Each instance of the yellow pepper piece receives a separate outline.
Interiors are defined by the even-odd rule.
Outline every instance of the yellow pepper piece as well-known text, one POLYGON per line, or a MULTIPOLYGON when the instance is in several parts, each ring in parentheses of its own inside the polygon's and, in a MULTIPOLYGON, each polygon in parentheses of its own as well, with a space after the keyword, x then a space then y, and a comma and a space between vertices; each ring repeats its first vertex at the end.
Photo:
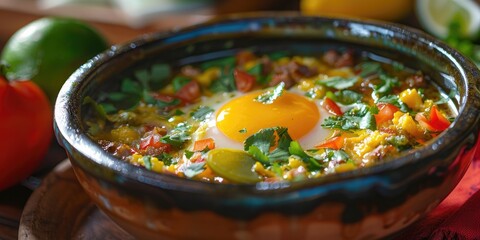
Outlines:
POLYGON ((335 172, 339 173, 354 170, 357 168, 352 162, 347 162, 345 163, 339 164, 339 165, 335 167, 335 172))
POLYGON ((403 91, 399 94, 399 96, 400 100, 406 104, 406 105, 414 110, 418 111, 422 109, 423 103, 423 101, 420 95, 417 91, 416 89, 407 89, 403 91))
POLYGON ((211 82, 219 77, 221 73, 221 70, 217 67, 211 67, 213 68, 209 68, 206 70, 201 74, 196 77, 196 81, 201 85, 206 87, 210 86, 211 82))
POLYGON ((132 128, 128 126, 121 126, 121 127, 111 130, 112 140, 115 141, 128 144, 137 139, 140 137, 138 132, 132 128))
POLYGON ((420 130, 419 130, 418 126, 411 116, 407 113, 403 113, 399 111, 398 111, 394 113, 393 124, 394 122, 396 128, 400 130, 402 130, 415 137, 418 137, 422 135, 422 131, 420 130))

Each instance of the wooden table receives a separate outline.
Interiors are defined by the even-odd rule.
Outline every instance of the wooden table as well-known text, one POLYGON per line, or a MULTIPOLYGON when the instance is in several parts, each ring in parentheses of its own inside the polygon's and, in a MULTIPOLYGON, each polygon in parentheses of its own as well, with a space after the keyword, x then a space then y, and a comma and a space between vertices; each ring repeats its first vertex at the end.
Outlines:
POLYGON ((39 180, 43 177, 57 164, 62 160, 66 159, 66 155, 63 149, 54 141, 52 144, 48 153, 42 164, 41 168, 30 178, 18 185, 4 191, 0 191, 0 239, 4 240, 17 239, 18 233, 18 229, 20 220, 24 206, 32 193, 34 188, 39 184, 39 180))

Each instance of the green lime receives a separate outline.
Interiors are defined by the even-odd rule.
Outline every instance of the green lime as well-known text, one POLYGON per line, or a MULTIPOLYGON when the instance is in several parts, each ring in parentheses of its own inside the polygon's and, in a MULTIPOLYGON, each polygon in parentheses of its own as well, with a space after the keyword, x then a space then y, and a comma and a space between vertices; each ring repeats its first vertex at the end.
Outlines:
POLYGON ((416 0, 416 14, 420 23, 427 31, 436 36, 442 38, 448 37, 450 24, 455 20, 461 25, 462 29, 455 29, 461 36, 473 39, 477 37, 480 30, 480 6, 473 0, 416 0))
POLYGON ((27 79, 32 80, 36 83, 45 91, 51 102, 53 104, 61 87, 71 74, 80 66, 92 57, 106 49, 108 45, 105 39, 96 31, 91 27, 85 23, 77 20, 64 18, 42 18, 32 22, 18 30, 8 41, 5 46, 0 59, 9 65, 6 75, 9 80, 22 79, 27 79))

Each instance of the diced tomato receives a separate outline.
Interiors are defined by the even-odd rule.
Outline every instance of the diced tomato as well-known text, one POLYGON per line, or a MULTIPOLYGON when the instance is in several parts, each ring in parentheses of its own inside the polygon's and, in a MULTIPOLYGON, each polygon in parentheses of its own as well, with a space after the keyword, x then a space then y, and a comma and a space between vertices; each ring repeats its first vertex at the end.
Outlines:
POLYGON ((392 119, 393 119, 394 115, 395 112, 399 111, 399 108, 392 104, 386 103, 381 103, 377 105, 377 106, 379 110, 378 114, 375 114, 376 124, 379 125, 392 119))
POLYGON ((201 151, 207 148, 210 149, 210 150, 215 148, 215 143, 213 139, 211 138, 205 138, 207 139, 203 139, 195 141, 194 144, 193 151, 201 151))
POLYGON ((439 112, 437 108, 434 104, 434 106, 432 106, 430 113, 430 126, 437 130, 438 131, 443 131, 449 127, 451 123, 450 122, 440 111, 439 112))
POLYGON ((190 103, 195 101, 195 100, 201 96, 201 89, 199 83, 193 80, 186 84, 175 93, 175 96, 186 102, 190 103))
POLYGON ((148 149, 146 148, 151 147, 161 149, 164 151, 162 152, 169 152, 171 149, 171 145, 160 141, 161 137, 161 136, 157 134, 153 134, 151 135, 150 135, 141 139, 140 145, 140 149, 143 150, 148 149))
POLYGON ((436 132, 440 132, 443 131, 449 127, 451 123, 450 122, 437 108, 435 104, 430 110, 429 119, 426 118, 424 114, 420 113, 418 113, 415 117, 415 118, 420 124, 421 125, 430 131, 436 132))
POLYGON ((315 147, 319 149, 322 148, 328 148, 336 150, 338 150, 342 148, 344 143, 344 137, 342 136, 335 136, 337 137, 333 137, 316 146, 315 147))
POLYGON ((322 105, 328 112, 334 115, 339 116, 343 115, 343 114, 340 108, 334 101, 327 97, 326 97, 323 102, 322 105))
POLYGON ((255 77, 251 75, 244 71, 237 69, 235 69, 233 75, 234 73, 235 83, 238 91, 239 90, 241 92, 246 92, 250 91, 253 87, 256 81, 255 77))

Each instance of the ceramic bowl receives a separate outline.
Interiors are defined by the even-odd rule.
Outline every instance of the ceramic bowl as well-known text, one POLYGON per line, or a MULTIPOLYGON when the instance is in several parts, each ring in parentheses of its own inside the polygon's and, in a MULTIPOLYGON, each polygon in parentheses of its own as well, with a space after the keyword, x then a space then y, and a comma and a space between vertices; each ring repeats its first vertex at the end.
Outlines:
POLYGON ((61 90, 55 108, 55 128, 57 139, 66 150, 79 182, 98 207, 123 228, 136 237, 146 239, 369 239, 391 236, 423 217, 446 197, 460 180, 471 162, 478 142, 480 121, 480 73, 472 63, 459 53, 421 31, 394 24, 356 20, 300 16, 293 14, 266 13, 254 15, 231 16, 188 28, 144 36, 123 46, 115 46, 86 63, 71 76, 61 90), (302 182, 288 183, 261 183, 249 185, 206 183, 153 172, 128 164, 107 153, 87 136, 82 120, 86 111, 81 103, 86 95, 96 97, 99 92, 114 89, 125 76, 133 76, 134 71, 147 70, 155 63, 168 62, 174 66, 202 61, 233 54, 240 49, 248 48, 261 52, 288 50, 298 54, 320 52, 333 48, 346 48, 369 51, 380 56, 399 61, 410 67, 421 70, 431 76, 432 80, 447 92, 455 91, 454 103, 458 111, 458 116, 449 129, 423 148, 408 152, 391 161, 375 166, 302 182))

